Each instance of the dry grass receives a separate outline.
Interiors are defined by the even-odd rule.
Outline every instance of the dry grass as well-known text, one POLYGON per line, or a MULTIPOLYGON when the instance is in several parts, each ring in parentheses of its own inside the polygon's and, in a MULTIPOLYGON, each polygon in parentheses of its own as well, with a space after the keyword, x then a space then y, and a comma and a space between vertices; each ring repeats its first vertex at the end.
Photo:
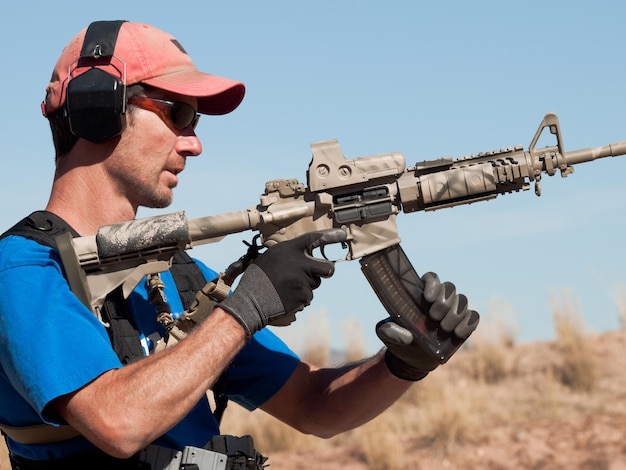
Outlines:
POLYGON ((556 367, 555 373, 563 384, 577 391, 591 392, 596 384, 597 374, 596 360, 593 354, 583 322, 579 304, 576 299, 564 294, 553 303, 553 315, 557 336, 557 344, 561 352, 562 360, 556 367))
MULTIPOLYGON (((272 469, 374 469, 379 470, 459 468, 503 469, 516 468, 625 468, 613 465, 613 461, 626 461, 626 363, 626 329, 600 336, 588 334, 583 323, 579 305, 574 296, 564 293, 555 297, 552 306, 557 339, 553 342, 516 345, 510 323, 485 320, 468 345, 464 346, 450 362, 416 384, 390 409, 362 427, 327 440, 301 434, 260 411, 249 413, 231 402, 224 419, 223 432, 236 435, 252 434, 260 451, 269 456, 272 469)), ((306 339, 301 355, 321 366, 327 365, 330 357, 326 320, 323 314, 314 327, 306 329, 319 337, 306 339)), ((348 340, 347 362, 363 356, 357 325, 346 325, 345 330, 348 340)), ((498 319, 497 304, 491 317, 498 319)))
POLYGON ((514 329, 510 322, 508 323, 501 316, 487 315, 481 322, 480 328, 474 333, 468 346, 473 352, 473 360, 464 362, 463 366, 473 380, 490 384, 495 384, 505 379, 512 371, 512 352, 515 345, 514 329))
MULTIPOLYGON (((410 389, 393 407, 371 422, 356 430, 324 442, 292 431, 282 432, 280 441, 273 446, 263 438, 268 447, 262 447, 268 455, 287 449, 297 450, 343 446, 353 449, 352 454, 370 469, 392 470, 407 468, 405 454, 400 450, 408 445, 427 449, 433 455, 445 460, 462 447, 479 446, 489 439, 489 430, 505 425, 509 426, 524 425, 529 419, 554 421, 571 420, 573 408, 589 413, 606 413, 608 408, 600 404, 604 399, 593 400, 592 394, 599 384, 597 357, 591 347, 591 338, 585 330, 579 308, 574 298, 562 294, 553 305, 553 315, 558 337, 554 343, 545 343, 540 350, 533 345, 516 345, 512 326, 499 320, 483 323, 470 344, 462 349, 453 360, 410 389)), ((281 425, 262 413, 250 433, 263 436, 273 434, 270 428, 281 425)), ((307 351, 305 357, 324 357, 323 353, 307 351)), ((240 421, 243 417, 233 412, 232 421, 240 421)), ((523 434, 515 434, 515 439, 524 439, 523 434)))
POLYGON ((616 305, 618 312, 618 319, 620 323, 622 329, 626 329, 626 284, 620 284, 615 288, 615 292, 614 297, 616 305))

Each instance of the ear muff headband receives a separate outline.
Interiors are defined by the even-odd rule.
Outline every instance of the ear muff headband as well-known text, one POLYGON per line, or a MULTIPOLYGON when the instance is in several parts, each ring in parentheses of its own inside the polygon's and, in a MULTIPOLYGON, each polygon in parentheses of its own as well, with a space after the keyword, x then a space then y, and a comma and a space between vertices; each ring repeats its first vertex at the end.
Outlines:
POLYGON ((75 78, 71 78, 72 69, 68 71, 68 80, 65 108, 68 118, 71 132, 75 135, 95 143, 100 143, 119 135, 126 128, 126 87, 125 64, 118 58, 123 67, 118 77, 96 67, 104 65, 109 65, 114 57, 114 52, 118 34, 124 21, 97 21, 88 26, 81 51, 80 58, 77 62, 76 67, 92 67, 75 78))

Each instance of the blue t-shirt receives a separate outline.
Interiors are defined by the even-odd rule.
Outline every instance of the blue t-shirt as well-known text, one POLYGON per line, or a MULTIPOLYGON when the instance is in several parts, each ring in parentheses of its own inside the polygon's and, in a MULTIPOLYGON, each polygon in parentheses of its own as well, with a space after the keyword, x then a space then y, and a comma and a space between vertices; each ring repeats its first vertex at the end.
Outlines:
MULTIPOLYGON (((66 424, 46 406, 57 397, 75 391, 105 372, 122 366, 112 347, 105 327, 71 292, 62 272, 59 256, 55 250, 19 236, 10 236, 0 240, 0 355, 0 423, 18 427, 46 423, 54 425, 66 424)), ((299 358, 268 329, 256 333, 227 369, 226 392, 230 399, 251 410, 268 400, 287 380, 299 362, 299 358)), ((207 399, 202 399, 183 420, 158 440, 157 444, 176 449, 189 445, 203 447, 219 429, 207 399)), ((155 308, 147 302, 148 287, 142 281, 128 298, 145 353, 149 355, 163 331, 156 319, 155 308)), ((11 451, 28 459, 39 460, 68 456, 93 447, 85 438, 79 437, 48 445, 24 445, 7 439, 11 451)), ((182 312, 183 308, 178 291, 169 272, 160 274, 165 285, 165 295, 174 312, 182 312)), ((212 279, 216 273, 198 262, 207 279, 212 279)))

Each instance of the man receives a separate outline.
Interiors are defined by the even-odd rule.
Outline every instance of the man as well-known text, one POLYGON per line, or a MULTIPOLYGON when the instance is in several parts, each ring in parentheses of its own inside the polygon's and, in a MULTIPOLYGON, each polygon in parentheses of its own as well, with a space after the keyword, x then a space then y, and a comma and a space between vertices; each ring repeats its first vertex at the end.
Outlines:
MULTIPOLYGON (((412 334, 389 319, 377 324, 377 332, 387 347, 373 358, 335 369, 322 369, 302 361, 264 326, 289 324, 310 301, 321 279, 332 276, 334 264, 309 256, 315 246, 346 240, 342 230, 313 233, 279 244, 258 256, 244 273, 237 288, 176 346, 155 353, 155 341, 164 334, 145 283, 140 283, 128 299, 108 297, 107 318, 99 319, 71 292, 51 235, 64 230, 83 236, 95 234, 99 227, 135 219, 138 207, 167 208, 187 158, 201 155, 202 145, 194 132, 199 113, 217 115, 232 112, 245 96, 243 83, 199 72, 176 38, 151 26, 132 22, 97 22, 77 35, 64 49, 54 69, 42 108, 51 125, 56 154, 56 172, 46 211, 36 213, 0 239, 0 281, 4 289, 0 299, 0 419, 15 468, 134 468, 147 445, 179 451, 188 446, 203 448, 220 430, 205 394, 219 382, 221 392, 250 410, 258 407, 300 431, 326 438, 363 424, 391 406, 409 387, 439 365, 413 339, 412 334), (145 356, 138 360, 123 349, 136 338, 145 356), (70 430, 68 435, 48 431, 70 430), (118 316, 127 323, 113 323, 118 316), (32 432, 44 428, 44 436, 32 432)), ((424 275, 428 314, 464 339, 475 329, 479 317, 449 283, 441 284, 435 274, 424 275)), ((173 312, 184 310, 181 287, 170 273, 163 273, 164 293, 173 312)), ((199 263, 204 282, 216 274, 199 263)))

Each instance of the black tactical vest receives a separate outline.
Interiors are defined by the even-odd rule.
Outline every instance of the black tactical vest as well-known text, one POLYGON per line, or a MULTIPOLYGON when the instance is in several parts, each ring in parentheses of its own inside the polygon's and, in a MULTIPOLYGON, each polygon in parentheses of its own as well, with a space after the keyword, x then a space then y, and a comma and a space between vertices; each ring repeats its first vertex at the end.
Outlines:
MULTIPOLYGON (((104 302, 102 310, 102 320, 110 324, 107 330, 112 346, 121 362, 125 365, 140 359, 144 357, 137 329, 130 313, 128 302, 123 298, 121 285, 108 295, 104 302)), ((51 212, 43 211, 37 211, 20 221, 0 236, 2 238, 11 235, 16 235, 33 240, 43 245, 56 248, 55 238, 61 234, 69 232, 74 238, 80 235, 62 219, 51 212)), ((194 299, 196 294, 207 282, 201 270, 185 251, 181 251, 174 256, 172 266, 170 270, 180 295, 184 309, 188 309, 194 299)))

